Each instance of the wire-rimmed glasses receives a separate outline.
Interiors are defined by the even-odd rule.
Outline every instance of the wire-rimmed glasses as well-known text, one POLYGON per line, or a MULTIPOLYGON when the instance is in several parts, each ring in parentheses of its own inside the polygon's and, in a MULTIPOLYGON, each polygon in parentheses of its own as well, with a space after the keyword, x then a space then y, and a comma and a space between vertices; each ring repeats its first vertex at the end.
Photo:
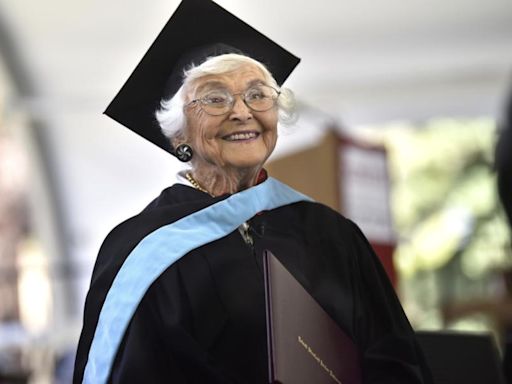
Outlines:
POLYGON ((262 84, 258 84, 252 86, 243 92, 232 94, 225 89, 218 89, 209 91, 203 96, 189 102, 186 107, 197 104, 201 107, 204 112, 210 115, 217 116, 225 114, 231 111, 235 103, 235 96, 240 95, 246 106, 252 110, 258 112, 268 111, 276 105, 280 93, 281 92, 270 86, 262 84))

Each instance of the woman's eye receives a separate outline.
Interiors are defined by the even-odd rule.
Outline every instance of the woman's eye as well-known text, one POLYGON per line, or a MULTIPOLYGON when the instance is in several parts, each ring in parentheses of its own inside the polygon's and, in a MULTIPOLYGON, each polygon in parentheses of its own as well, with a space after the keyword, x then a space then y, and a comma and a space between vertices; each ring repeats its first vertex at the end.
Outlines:
POLYGON ((266 97, 266 95, 263 91, 259 90, 252 90, 246 94, 246 99, 249 100, 258 100, 266 97))
POLYGON ((227 99, 228 98, 224 95, 207 95, 202 99, 204 103, 209 104, 221 104, 226 103, 227 99))

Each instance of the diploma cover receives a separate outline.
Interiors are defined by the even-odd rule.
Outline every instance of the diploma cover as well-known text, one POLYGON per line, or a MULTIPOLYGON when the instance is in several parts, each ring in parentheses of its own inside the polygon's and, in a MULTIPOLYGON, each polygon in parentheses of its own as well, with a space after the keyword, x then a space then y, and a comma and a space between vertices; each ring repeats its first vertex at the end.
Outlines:
POLYGON ((269 357, 269 379, 271 384, 362 384, 362 378, 359 352, 355 344, 270 251, 265 251, 263 257, 265 284, 268 347, 269 357))

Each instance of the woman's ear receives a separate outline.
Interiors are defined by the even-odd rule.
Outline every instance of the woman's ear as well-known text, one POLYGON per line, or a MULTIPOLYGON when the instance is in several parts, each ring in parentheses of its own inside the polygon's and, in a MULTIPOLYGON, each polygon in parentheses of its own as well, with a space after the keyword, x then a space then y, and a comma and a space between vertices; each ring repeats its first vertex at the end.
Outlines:
POLYGON ((177 148, 180 144, 183 144, 187 142, 185 136, 182 132, 178 132, 172 137, 170 139, 171 144, 173 148, 177 148))
POLYGON ((170 141, 172 148, 176 148, 178 146, 182 143, 184 142, 177 139, 174 137, 170 139, 170 141))

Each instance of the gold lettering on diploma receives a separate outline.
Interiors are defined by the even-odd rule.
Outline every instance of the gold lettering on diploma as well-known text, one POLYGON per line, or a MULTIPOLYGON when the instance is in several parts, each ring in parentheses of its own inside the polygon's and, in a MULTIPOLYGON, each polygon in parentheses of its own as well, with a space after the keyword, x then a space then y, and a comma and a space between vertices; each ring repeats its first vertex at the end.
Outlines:
POLYGON ((311 348, 304 340, 299 334, 298 338, 298 342, 317 362, 336 383, 341 384, 342 384, 340 380, 335 376, 334 372, 330 369, 328 367, 323 361, 311 348))

